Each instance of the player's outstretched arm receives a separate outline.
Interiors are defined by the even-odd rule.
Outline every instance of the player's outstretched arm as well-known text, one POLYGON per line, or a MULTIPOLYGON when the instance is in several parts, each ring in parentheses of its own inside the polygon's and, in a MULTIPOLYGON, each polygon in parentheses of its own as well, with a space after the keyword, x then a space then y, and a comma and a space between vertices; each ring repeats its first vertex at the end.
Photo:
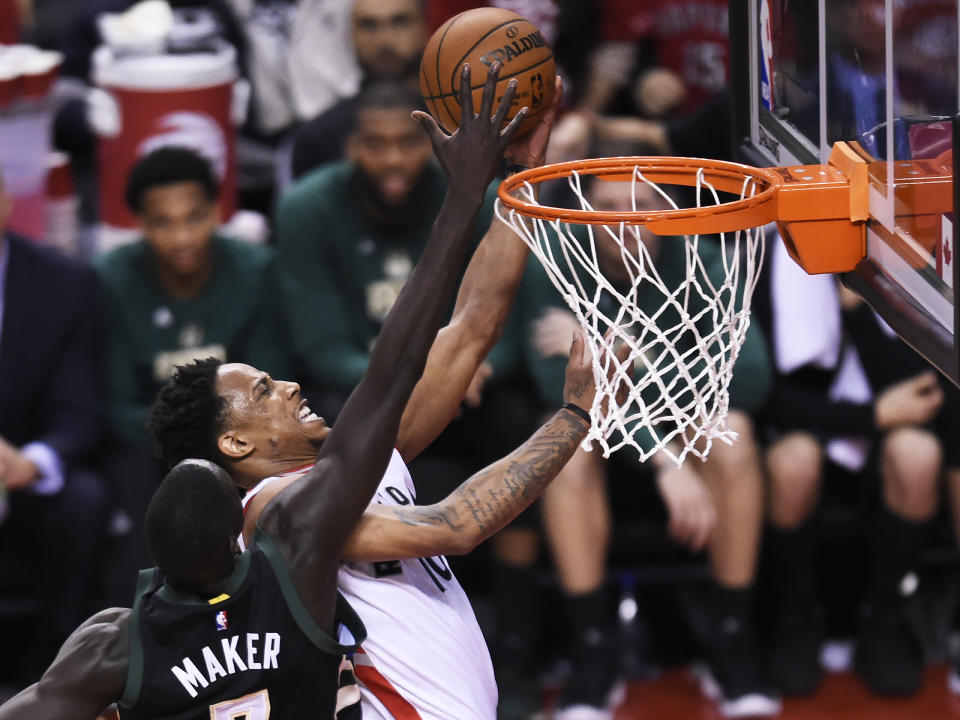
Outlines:
POLYGON ((424 367, 428 352, 453 297, 453 291, 470 242, 471 226, 512 134, 526 113, 522 111, 501 131, 504 120, 515 92, 516 82, 512 80, 495 115, 491 118, 500 63, 495 63, 488 73, 479 114, 474 114, 470 86, 470 68, 464 65, 461 83, 462 122, 456 133, 447 136, 428 114, 414 113, 429 134, 436 155, 449 179, 447 194, 420 260, 388 316, 374 348, 366 374, 347 401, 333 430, 324 442, 313 469, 278 495, 265 509, 258 522, 283 549, 302 600, 318 622, 333 627, 336 573, 343 545, 371 497, 386 467, 397 437, 401 414, 424 367))
MULTIPOLYGON (((431 348, 423 375, 415 388, 401 420, 396 447, 408 463, 437 437, 454 417, 478 368, 500 338, 522 278, 529 253, 528 247, 508 225, 494 215, 489 229, 474 254, 461 283, 451 321, 439 333, 431 348)), ((562 80, 557 76, 553 103, 540 122, 530 133, 510 143, 505 154, 508 162, 524 167, 542 166, 562 91, 562 80)))
MULTIPOLYGON (((447 554, 465 554, 506 525, 535 500, 573 455, 589 429, 589 422, 570 409, 561 409, 517 450, 471 477, 445 499, 430 506, 375 506, 367 510, 347 544, 344 559, 362 561, 382 561, 447 554)), ((566 372, 564 400, 588 410, 593 402, 595 387, 591 362, 585 353, 583 335, 578 332, 574 337, 566 372)))
POLYGON ((0 707, 0 720, 22 720, 26 718, 42 718, 46 720, 95 720, 105 708, 120 699, 126 682, 128 663, 128 622, 130 610, 125 608, 111 608, 100 612, 88 619, 67 639, 53 663, 38 683, 27 688, 0 707))

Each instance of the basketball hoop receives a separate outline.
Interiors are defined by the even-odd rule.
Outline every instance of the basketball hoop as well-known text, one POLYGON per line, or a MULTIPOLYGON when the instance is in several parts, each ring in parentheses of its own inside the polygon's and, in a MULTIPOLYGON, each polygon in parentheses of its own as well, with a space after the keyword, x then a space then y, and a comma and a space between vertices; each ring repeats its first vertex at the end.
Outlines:
POLYGON ((591 412, 592 425, 583 447, 599 442, 605 457, 629 444, 643 460, 662 451, 680 465, 689 452, 705 460, 715 439, 730 443, 737 437, 726 425, 731 377, 750 323, 751 298, 764 257, 764 226, 777 221, 791 255, 809 272, 849 271, 863 256, 863 228, 856 214, 863 212, 866 189, 860 161, 843 148, 830 165, 761 169, 730 162, 674 157, 618 157, 567 162, 523 171, 506 179, 500 186, 496 214, 522 237, 584 329, 593 358, 597 391, 591 412), (629 182, 633 205, 626 210, 596 211, 586 196, 584 180, 629 182), (671 284, 645 241, 645 230, 684 245, 685 280, 671 284), (538 203, 535 185, 553 179, 566 179, 579 207, 570 209, 545 206, 538 203), (620 282, 611 282, 600 266, 611 258, 599 245, 613 242, 618 246, 620 282), (671 208, 649 210, 637 207, 637 188, 646 185, 671 208), (682 208, 662 186, 689 186, 695 194, 694 207, 682 208), (707 267, 704 257, 713 241, 700 236, 716 235, 721 258, 707 267), (618 361, 612 348, 624 344, 630 347, 625 361, 618 361), (613 298, 614 312, 597 307, 603 297, 613 298), (648 302, 655 288, 659 303, 648 302), (835 234, 819 239, 825 228, 835 234))

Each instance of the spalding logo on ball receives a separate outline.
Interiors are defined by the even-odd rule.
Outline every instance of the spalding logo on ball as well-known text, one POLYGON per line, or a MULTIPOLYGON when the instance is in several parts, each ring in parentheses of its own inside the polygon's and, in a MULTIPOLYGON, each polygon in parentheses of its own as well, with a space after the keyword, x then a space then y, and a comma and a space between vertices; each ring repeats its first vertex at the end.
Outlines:
POLYGON ((460 13, 443 24, 430 39, 423 54, 420 71, 420 85, 428 110, 446 131, 453 132, 459 125, 461 110, 459 99, 461 70, 464 63, 470 63, 474 107, 479 109, 487 70, 496 60, 502 64, 497 86, 495 109, 512 78, 517 78, 518 86, 506 123, 524 106, 529 108, 528 115, 516 132, 515 138, 533 129, 552 102, 554 92, 555 64, 551 50, 539 30, 530 22, 514 12, 498 8, 486 7, 460 13))

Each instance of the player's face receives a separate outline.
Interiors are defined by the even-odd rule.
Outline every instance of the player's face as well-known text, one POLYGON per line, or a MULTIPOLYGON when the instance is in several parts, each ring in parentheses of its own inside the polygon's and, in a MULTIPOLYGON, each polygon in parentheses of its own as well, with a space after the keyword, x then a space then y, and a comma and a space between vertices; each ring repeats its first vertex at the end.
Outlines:
POLYGON ((358 166, 380 200, 387 206, 401 206, 409 200, 412 192, 432 156, 432 148, 428 137, 421 127, 410 115, 412 108, 394 108, 388 109, 368 108, 358 114, 357 127, 348 144, 348 155, 358 166))
POLYGON ((353 40, 358 62, 367 74, 380 78, 392 78, 406 76, 418 63, 425 44, 425 33, 423 20, 417 0, 356 0, 353 10, 353 40))
POLYGON ((261 457, 284 460, 287 456, 302 454, 318 447, 329 434, 331 429, 322 418, 313 413, 300 393, 300 387, 297 383, 273 379, 266 373, 248 365, 237 363, 220 365, 217 375, 217 392, 227 402, 228 430, 221 436, 220 449, 230 455, 230 449, 223 446, 223 435, 230 435, 236 441, 243 443, 234 455, 237 459, 256 453, 261 457))
MULTIPOLYGON (((596 211, 648 211, 669 209, 670 205, 649 185, 639 182, 634 185, 629 182, 621 182, 594 180, 590 186, 589 199, 596 211), (633 197, 637 199, 633 206, 633 197)), ((596 240, 600 269, 609 280, 616 284, 625 284, 630 282, 630 273, 624 263, 620 244, 610 237, 606 230, 595 229, 594 236, 596 240)), ((655 260, 661 238, 641 227, 640 237, 651 257, 655 260)), ((635 257, 639 257, 640 251, 636 236, 629 229, 624 232, 624 248, 635 257)), ((613 228, 614 233, 618 232, 618 228, 613 228)))
POLYGON ((139 218, 143 234, 153 250, 161 271, 182 278, 190 278, 205 271, 210 261, 211 238, 219 222, 219 216, 215 202, 209 199, 200 183, 190 181, 154 187, 144 192, 141 212, 139 218))

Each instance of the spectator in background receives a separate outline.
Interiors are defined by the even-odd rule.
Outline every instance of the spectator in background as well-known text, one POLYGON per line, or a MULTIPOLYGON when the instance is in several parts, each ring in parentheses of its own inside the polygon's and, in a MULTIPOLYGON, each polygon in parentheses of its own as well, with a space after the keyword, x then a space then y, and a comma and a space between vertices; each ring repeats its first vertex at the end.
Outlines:
MULTIPOLYGON (((98 25, 98 18, 105 13, 122 13, 137 4, 137 0, 88 0, 79 5, 64 34, 62 45, 64 56, 62 71, 64 75, 91 84, 92 57, 95 49, 103 42, 98 25)), ((203 8, 209 11, 219 25, 223 37, 237 49, 241 73, 246 74, 246 43, 242 28, 226 0, 166 0, 174 8, 203 8)))
MULTIPOLYGON (((790 260, 782 243, 773 242, 769 267, 761 276, 756 317, 769 328, 777 370, 769 404, 763 420, 769 483, 769 547, 778 595, 772 666, 784 693, 799 695, 815 692, 820 680, 819 651, 823 636, 821 610, 815 590, 814 519, 825 478, 837 477, 842 468, 871 485, 870 499, 879 501, 872 522, 872 565, 857 646, 855 667, 869 688, 880 695, 913 694, 922 682, 924 661, 921 644, 904 616, 904 602, 917 584, 902 581, 915 567, 938 503, 945 444, 931 424, 940 412, 945 398, 935 372, 918 354, 897 338, 859 297, 839 284, 833 276, 808 276, 790 260)), ((946 446, 956 446, 956 435, 946 435, 946 446)))
POLYGON ((354 94, 359 84, 360 71, 352 55, 349 39, 349 16, 352 0, 226 0, 241 23, 248 48, 248 75, 252 88, 250 128, 256 136, 274 143, 288 138, 290 129, 330 107, 342 98, 354 94))
POLYGON ((662 0, 656 3, 637 3, 630 0, 596 0, 592 3, 569 3, 564 6, 557 43, 561 62, 582 69, 573 106, 554 132, 549 158, 552 162, 583 157, 594 133, 605 139, 629 139, 654 145, 660 153, 729 158, 729 99, 717 99, 729 84, 728 3, 724 0, 662 0), (697 135, 705 131, 711 142, 704 152, 686 152, 687 140, 703 148, 703 139, 697 135), (584 35, 595 39, 584 43, 584 35))
MULTIPOLYGON (((163 473, 154 457, 152 441, 146 427, 150 405, 157 391, 170 379, 175 367, 200 358, 215 357, 223 361, 249 362, 281 377, 292 371, 288 337, 277 297, 273 256, 267 248, 247 245, 218 234, 217 185, 208 162, 194 151, 178 147, 163 147, 140 159, 129 175, 126 200, 140 223, 143 239, 102 256, 99 267, 103 288, 103 311, 108 323, 108 423, 112 444, 107 475, 118 504, 135 527, 118 546, 111 578, 126 580, 150 558, 140 532, 146 506, 163 473)), ((111 587, 111 600, 122 603, 130 597, 130 587, 111 587)))
MULTIPOLYGON (((299 328, 293 341, 304 370, 306 395, 311 398, 311 407, 331 421, 367 366, 370 350, 386 316, 420 256, 445 193, 445 179, 432 157, 430 141, 409 114, 423 105, 418 89, 398 80, 368 85, 357 100, 356 121, 347 144, 348 160, 315 169, 289 188, 277 210, 277 233, 284 302, 291 326, 299 328)), ((442 499, 452 490, 453 478, 468 476, 501 456, 524 440, 537 425, 536 409, 525 377, 518 375, 521 356, 515 341, 519 327, 508 322, 504 337, 474 375, 461 415, 411 467, 418 478, 418 504, 442 499)), ((536 515, 528 512, 522 516, 526 529, 517 534, 511 525, 492 539, 494 555, 499 562, 495 570, 495 604, 501 629, 525 624, 534 589, 527 573, 512 573, 512 567, 523 563, 536 515)), ((494 183, 475 224, 477 241, 493 220, 494 183)), ((500 674, 500 658, 513 654, 496 641, 493 653, 501 686, 501 706, 510 693, 510 678, 500 674)))
POLYGON ((20 6, 20 21, 21 37, 10 41, 0 39, 3 43, 23 42, 47 49, 59 50, 65 32, 75 13, 74 3, 69 0, 0 0, 0 27, 4 27, 6 20, 3 16, 3 6, 7 3, 20 6))
POLYGON ((4 229, 13 204, 0 179, 0 486, 7 496, 7 516, 0 523, 0 556, 5 566, 2 595, 9 595, 11 581, 31 580, 37 619, 32 638, 13 639, 14 633, 5 631, 6 645, 20 675, 7 681, 24 685, 36 680, 69 633, 94 609, 107 524, 107 498, 101 479, 87 468, 102 440, 102 342, 95 272, 4 229))
POLYGON ((424 0, 426 20, 429 34, 435 32, 442 24, 455 15, 478 7, 489 6, 510 10, 519 14, 535 25, 551 46, 556 36, 556 27, 563 0, 424 0))
MULTIPOLYGON (((421 3, 416 0, 354 0, 351 16, 351 27, 354 51, 363 73, 363 82, 365 86, 382 81, 396 81, 407 82, 414 88, 418 88, 417 73, 426 38, 421 3)), ((295 180, 323 164, 343 159, 346 149, 347 140, 355 123, 359 100, 358 95, 344 99, 299 128, 294 136, 292 156, 292 175, 295 180)))
MULTIPOLYGON (((731 390, 731 411, 726 424, 740 435, 735 444, 715 443, 706 461, 678 466, 664 454, 655 455, 652 460, 658 488, 667 507, 671 536, 692 549, 709 548, 712 587, 693 608, 695 629, 700 629, 708 670, 703 676, 704 690, 718 701, 721 714, 727 717, 764 716, 779 712, 779 700, 766 683, 755 633, 751 607, 763 511, 763 475, 750 412, 764 402, 771 377, 765 339, 758 327, 751 327, 738 359, 731 390)), ((612 717, 611 703, 616 701, 618 672, 606 588, 606 554, 611 529, 610 510, 605 489, 607 464, 598 451, 578 452, 543 496, 544 526, 556 563, 570 627, 573 674, 560 699, 557 718, 612 717)), ((561 385, 568 341, 578 324, 540 267, 531 262, 521 301, 531 327, 530 364, 543 400, 552 403, 561 385)), ((684 282, 687 268, 683 239, 644 235, 643 241, 666 287, 675 288, 684 282)), ((585 190, 595 210, 631 209, 631 183, 589 181, 585 190)), ((623 263, 619 244, 597 231, 597 253, 602 273, 612 282, 629 286, 631 279, 623 263)), ((707 274, 717 282, 724 277, 721 249, 704 237, 698 249, 707 274)), ((646 184, 636 183, 636 210, 661 210, 670 206, 646 184)), ((665 299, 645 282, 637 289, 640 306, 651 316, 665 299)), ((608 317, 615 317, 615 298, 605 294, 598 302, 608 317)), ((665 328, 676 322, 669 308, 657 320, 665 328)))
MULTIPOLYGON (((312 405, 328 418, 336 415, 343 401, 366 371, 370 349, 388 312, 421 254, 446 190, 442 170, 432 159, 431 143, 410 112, 423 107, 419 91, 401 82, 382 82, 367 87, 359 98, 355 124, 347 146, 349 160, 316 169, 300 180, 281 198, 276 214, 278 253, 284 307, 291 326, 301 328, 292 340, 304 369, 307 388, 321 389, 326 398, 312 405)), ((477 240, 490 223, 495 187, 491 186, 477 222, 477 240)))
MULTIPOLYGON (((62 19, 63 27, 60 48, 64 56, 61 73, 65 81, 57 85, 53 143, 55 148, 69 155, 74 183, 81 202, 80 211, 83 223, 97 223, 99 210, 98 195, 99 164, 96 151, 97 137, 90 118, 87 96, 88 86, 93 86, 92 65, 95 49, 104 43, 97 20, 104 14, 123 13, 137 4, 137 0, 87 0, 83 2, 68 2, 69 11, 52 11, 62 19)), ((174 10, 192 8, 207 14, 213 19, 219 35, 236 48, 239 72, 244 77, 247 73, 247 47, 243 31, 226 0, 167 0, 174 10)), ((247 165, 241 154, 238 159, 239 165, 247 165)))

